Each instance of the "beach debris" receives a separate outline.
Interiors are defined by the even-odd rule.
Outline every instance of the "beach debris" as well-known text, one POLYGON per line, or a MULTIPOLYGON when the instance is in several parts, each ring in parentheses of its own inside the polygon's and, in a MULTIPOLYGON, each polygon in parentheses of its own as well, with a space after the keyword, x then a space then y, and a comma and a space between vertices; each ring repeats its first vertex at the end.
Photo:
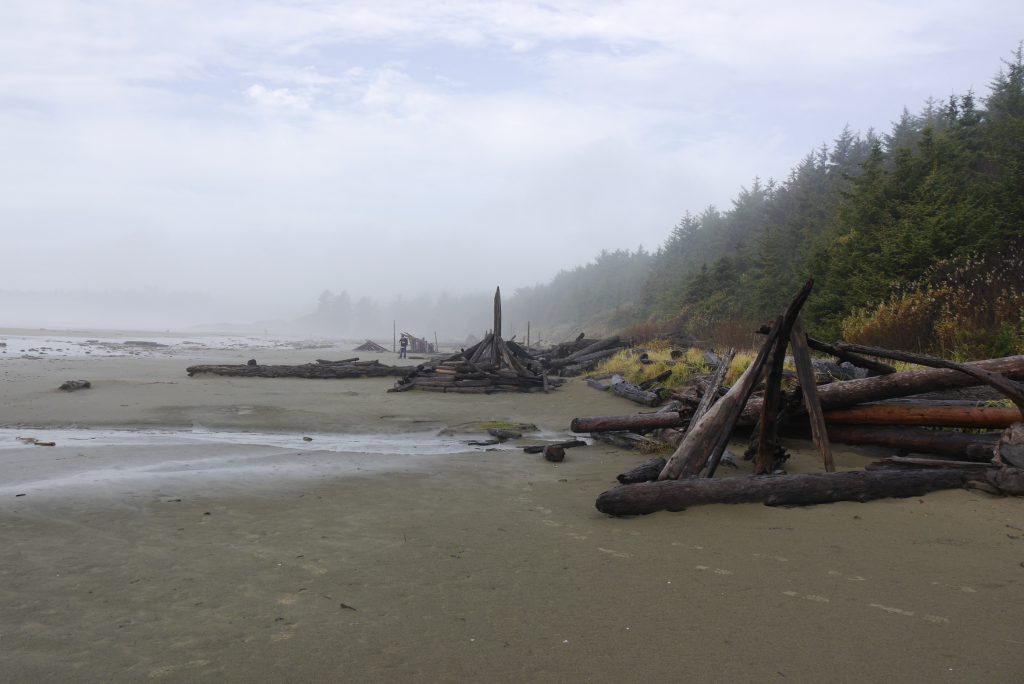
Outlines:
POLYGON ((476 446, 492 446, 497 445, 502 441, 498 439, 491 439, 489 440, 470 440, 466 442, 467 445, 476 446))
POLYGON ((226 376, 280 378, 284 377, 316 379, 336 379, 393 376, 402 376, 409 372, 409 367, 398 367, 385 365, 376 360, 332 363, 310 363, 298 365, 250 365, 246 364, 224 365, 197 365, 186 368, 186 372, 190 377, 200 374, 208 374, 226 376))
POLYGON ((367 340, 353 350, 357 351, 361 351, 383 353, 388 351, 385 347, 371 340, 367 340))
POLYGON ((438 361, 421 364, 396 383, 388 392, 400 392, 416 389, 433 392, 483 394, 502 392, 546 392, 560 385, 562 380, 549 378, 542 366, 523 348, 511 340, 505 341, 501 336, 501 309, 500 288, 496 288, 494 299, 494 328, 478 344, 438 361))
POLYGON ((55 446, 55 441, 43 441, 38 439, 34 437, 17 437, 16 439, 21 442, 27 445, 31 445, 47 447, 51 447, 55 446))
POLYGON ((246 363, 247 366, 257 366, 258 364, 256 360, 254 359, 249 359, 246 363))
POLYGON ((157 348, 168 347, 169 345, 153 341, 139 340, 128 340, 122 344, 126 346, 130 346, 152 348, 157 348))
POLYGON ((558 446, 564 449, 574 448, 581 446, 587 446, 587 442, 582 440, 574 439, 549 444, 537 445, 531 445, 523 447, 524 453, 531 454, 542 453, 549 446, 558 446))
POLYGON ((539 428, 535 424, 506 421, 491 420, 493 421, 471 421, 448 426, 439 430, 438 436, 453 436, 461 434, 475 434, 486 433, 491 429, 503 429, 513 431, 521 434, 528 433, 538 432, 539 428))
POLYGON ((312 442, 313 440, 313 438, 308 436, 303 436, 302 439, 305 442, 312 442))
POLYGON ((487 433, 501 441, 512 439, 519 439, 522 437, 522 433, 511 429, 499 427, 487 429, 487 433))
POLYGON ((81 389, 87 389, 91 388, 91 383, 86 380, 69 380, 61 384, 59 388, 60 390, 69 391, 73 391, 81 389))
POLYGON ((560 462, 564 461, 565 455, 565 449, 558 445, 547 445, 543 451, 544 459, 550 462, 560 462))
POLYGON ((578 418, 572 422, 573 431, 589 430, 594 438, 619 441, 629 448, 648 438, 641 434, 684 430, 681 441, 652 481, 658 461, 649 461, 619 476, 620 486, 600 495, 597 509, 613 515, 636 515, 658 510, 678 510, 703 503, 763 502, 768 505, 802 505, 835 501, 916 496, 933 490, 982 486, 1003 494, 1024 494, 1024 387, 1016 380, 1024 376, 1024 355, 964 364, 902 352, 839 343, 830 347, 863 364, 860 354, 917 362, 933 369, 898 372, 875 366, 875 376, 818 385, 808 338, 798 315, 814 284, 809 280, 774 324, 765 330, 767 337, 755 360, 721 398, 711 382, 696 408, 687 400, 671 411, 637 416, 578 418), (834 473, 830 442, 880 445, 908 452, 931 454, 929 458, 894 456, 856 472, 834 473), (752 446, 747 456, 754 459, 753 475, 715 480, 715 468, 725 460, 725 447, 737 426, 753 426, 752 446), (823 474, 786 475, 781 466, 788 457, 779 435, 805 435, 809 432, 822 460, 823 474), (995 389, 1013 402, 1015 408, 972 405, 954 401, 917 398, 907 403, 901 398, 982 384, 995 389), (800 390, 788 395, 781 385, 786 348, 791 345, 800 390), (760 397, 750 398, 762 376, 765 383, 760 397), (627 426, 636 432, 613 432, 604 429, 627 426), (1005 428, 1005 432, 975 432, 979 429, 1005 428))

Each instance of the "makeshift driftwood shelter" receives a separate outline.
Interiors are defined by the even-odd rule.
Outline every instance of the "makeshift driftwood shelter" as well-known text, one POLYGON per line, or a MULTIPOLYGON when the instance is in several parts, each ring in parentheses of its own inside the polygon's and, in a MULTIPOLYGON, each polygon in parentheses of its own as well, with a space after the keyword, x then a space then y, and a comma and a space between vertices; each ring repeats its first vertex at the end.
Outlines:
POLYGON ((353 350, 357 351, 376 352, 381 353, 389 351, 385 347, 371 340, 367 340, 353 350))
POLYGON ((641 416, 584 418, 573 420, 573 431, 628 429, 685 430, 675 452, 666 462, 650 461, 620 476, 623 485, 600 495, 597 509, 615 515, 643 514, 658 510, 677 510, 703 503, 733 503, 759 501, 771 505, 792 505, 918 495, 937 489, 979 486, 1004 494, 1024 494, 1024 474, 1014 460, 1024 453, 1024 388, 1014 380, 1024 374, 1024 356, 990 360, 964 366, 940 359, 915 356, 914 361, 941 369, 902 373, 888 372, 886 365, 861 358, 852 352, 905 360, 912 354, 842 344, 833 347, 853 363, 871 363, 879 376, 816 387, 806 334, 799 321, 799 311, 814 285, 810 280, 771 327, 763 330, 768 336, 753 363, 721 399, 711 386, 698 407, 681 403, 675 411, 641 416), (943 458, 889 458, 863 472, 832 473, 830 440, 881 445, 910 451, 932 453, 943 458), (881 403, 894 398, 980 384, 995 388, 1018 406, 1012 409, 964 405, 949 401, 940 406, 881 403), (773 474, 788 456, 779 441, 780 429, 787 434, 809 430, 823 461, 825 473, 801 475, 773 474), (753 476, 712 479, 719 458, 737 425, 754 425, 750 455, 755 459, 753 476), (787 346, 792 345, 801 391, 788 398, 781 386, 783 360, 787 346), (968 433, 926 428, 922 425, 1008 427, 1003 433, 968 433), (765 388, 760 398, 748 401, 762 375, 765 388))
POLYGON ((494 299, 494 323, 492 331, 479 343, 441 361, 422 364, 399 381, 389 392, 399 392, 414 389, 438 392, 484 394, 506 391, 531 392, 546 391, 561 384, 561 380, 549 379, 544 371, 528 353, 513 341, 505 341, 501 336, 501 311, 500 288, 497 288, 494 299))

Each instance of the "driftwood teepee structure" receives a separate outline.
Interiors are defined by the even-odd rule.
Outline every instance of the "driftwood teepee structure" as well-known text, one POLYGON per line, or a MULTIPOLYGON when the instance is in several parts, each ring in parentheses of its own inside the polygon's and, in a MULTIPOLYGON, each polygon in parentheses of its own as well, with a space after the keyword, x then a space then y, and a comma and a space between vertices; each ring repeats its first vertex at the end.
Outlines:
POLYGON ((495 292, 493 329, 477 344, 437 363, 431 362, 423 364, 396 384, 392 391, 419 389, 430 391, 485 394, 503 391, 517 391, 522 392, 543 391, 561 384, 560 380, 548 379, 539 366, 526 351, 514 342, 504 340, 501 335, 502 329, 500 287, 495 292))

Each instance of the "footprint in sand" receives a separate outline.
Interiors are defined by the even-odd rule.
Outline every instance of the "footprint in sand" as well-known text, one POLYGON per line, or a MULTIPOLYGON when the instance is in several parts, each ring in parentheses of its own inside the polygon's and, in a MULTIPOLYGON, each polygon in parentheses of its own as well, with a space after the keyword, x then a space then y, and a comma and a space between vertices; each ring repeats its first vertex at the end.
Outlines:
MULTIPOLYGON (((915 617, 915 612, 908 610, 876 603, 870 603, 868 607, 879 609, 891 614, 901 615, 907 617, 915 617)), ((951 621, 946 617, 923 613, 920 618, 932 624, 947 624, 951 621)))
POLYGON ((672 542, 670 545, 680 547, 691 550, 703 550, 705 547, 698 545, 687 544, 679 542, 672 542))
POLYGON ((597 547, 597 550, 607 554, 612 555, 619 558, 629 558, 631 554, 620 552, 614 550, 600 547, 597 547))
POLYGON ((567 532, 565 536, 578 540, 585 540, 588 538, 587 536, 572 532, 567 532))
POLYGON ((977 593, 976 589, 972 587, 964 585, 957 585, 947 584, 936 582, 931 582, 932 585, 960 591, 966 593, 977 593))
POLYGON ((754 553, 751 555, 755 558, 760 559, 773 560, 779 562, 788 562, 790 559, 783 557, 769 554, 761 553, 754 553))
POLYGON ((863 576, 855 575, 844 575, 842 572, 834 571, 828 571, 828 576, 838 576, 843 578, 849 581, 858 581, 856 582, 867 581, 863 576))
POLYGON ((732 571, 720 568, 712 568, 708 566, 700 565, 696 565, 695 569, 702 572, 710 570, 713 574, 722 575, 731 575, 734 573, 732 571))
POLYGON ((148 679, 159 679, 165 677, 174 673, 176 669, 174 666, 166 665, 152 669, 147 674, 148 679))
POLYGON ((560 527, 561 523, 548 519, 544 519, 542 522, 546 525, 550 527, 560 527))

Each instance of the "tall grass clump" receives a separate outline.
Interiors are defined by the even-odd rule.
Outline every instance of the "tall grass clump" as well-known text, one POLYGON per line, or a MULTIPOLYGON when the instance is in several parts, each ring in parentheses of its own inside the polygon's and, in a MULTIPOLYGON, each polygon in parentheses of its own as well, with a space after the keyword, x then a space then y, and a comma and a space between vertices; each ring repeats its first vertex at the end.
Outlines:
POLYGON ((842 335, 847 341, 945 356, 963 360, 1011 355, 1024 352, 1024 238, 1017 238, 1000 252, 937 264, 924 276, 872 309, 859 309, 842 322, 842 335))

